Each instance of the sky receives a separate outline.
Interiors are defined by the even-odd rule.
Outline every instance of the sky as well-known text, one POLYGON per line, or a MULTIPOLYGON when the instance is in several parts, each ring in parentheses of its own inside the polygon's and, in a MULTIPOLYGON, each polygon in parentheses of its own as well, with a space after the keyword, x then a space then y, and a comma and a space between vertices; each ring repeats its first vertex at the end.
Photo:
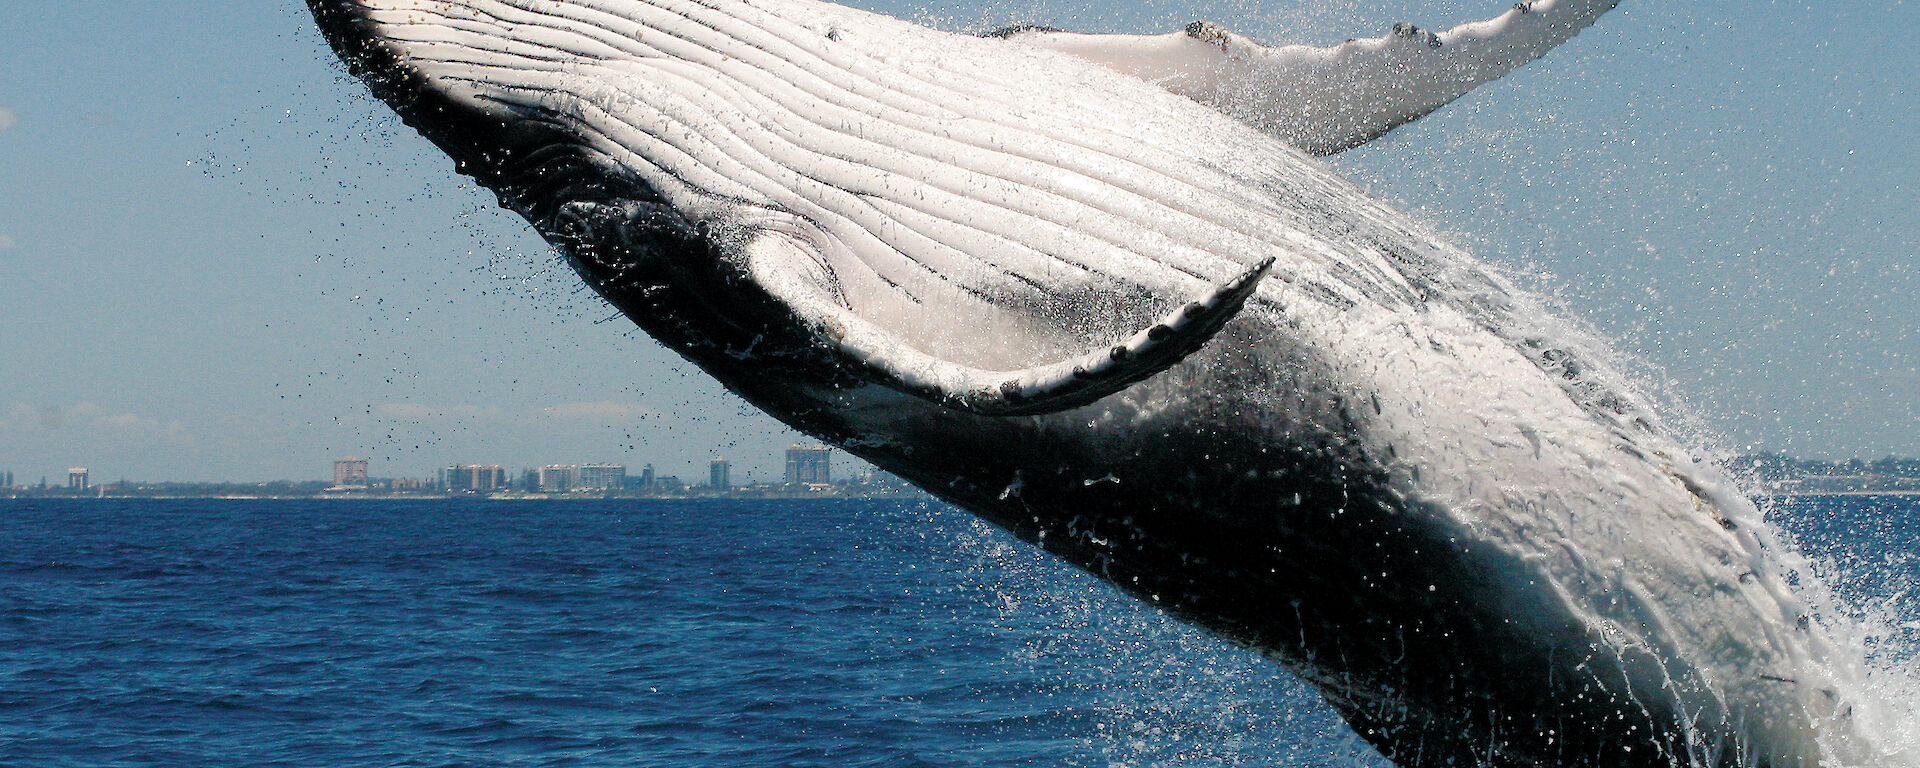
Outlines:
MULTIPOLYGON (((69 0, 0 6, 0 468, 29 483, 87 465, 96 481, 325 479, 338 456, 369 457, 375 477, 422 477, 447 464, 654 463, 662 473, 701 478, 707 458, 724 454, 744 479, 778 477, 781 448, 800 439, 640 333, 591 294, 516 217, 503 212, 339 70, 298 3, 69 0)), ((1855 2, 1629 1, 1550 56, 1382 139, 1330 159, 1334 168, 1434 226, 1610 337, 1708 449, 1837 458, 1920 454, 1920 91, 1909 82, 1920 67, 1920 5, 1899 0, 1855 2)), ((1399 20, 1438 28, 1500 12, 1505 0, 1250 0, 1226 4, 1168 0, 1127 4, 873 0, 862 6, 960 31, 1031 22, 1087 31, 1169 31, 1204 17, 1271 43, 1325 43, 1378 34, 1399 20)))

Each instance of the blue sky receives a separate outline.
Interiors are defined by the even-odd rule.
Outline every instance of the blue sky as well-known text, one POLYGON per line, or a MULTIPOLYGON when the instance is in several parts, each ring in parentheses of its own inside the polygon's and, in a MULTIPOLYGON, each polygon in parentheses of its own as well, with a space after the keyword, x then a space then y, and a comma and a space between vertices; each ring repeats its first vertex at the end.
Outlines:
MULTIPOLYGON (((117 2, 10 3, 0 14, 0 396, 0 467, 30 482, 84 464, 101 480, 322 478, 337 455, 370 456, 377 476, 421 476, 447 463, 651 462, 692 478, 716 451, 759 478, 778 471, 776 452, 796 438, 612 315, 513 216, 500 212, 332 64, 299 4, 117 2)), ((1913 2, 1626 2, 1555 54, 1426 119, 1332 161, 1344 173, 1435 224, 1486 260, 1507 266, 1643 361, 1650 382, 1681 397, 1721 447, 1777 449, 1810 456, 1920 455, 1920 193, 1920 99, 1912 85, 1920 10, 1913 2)), ((1397 20, 1437 27, 1498 12, 1505 2, 1163 2, 1113 12, 1064 2, 870 3, 866 6, 960 30, 1034 21, 1073 29, 1163 31, 1206 17, 1271 42, 1324 42, 1378 34, 1397 20)))

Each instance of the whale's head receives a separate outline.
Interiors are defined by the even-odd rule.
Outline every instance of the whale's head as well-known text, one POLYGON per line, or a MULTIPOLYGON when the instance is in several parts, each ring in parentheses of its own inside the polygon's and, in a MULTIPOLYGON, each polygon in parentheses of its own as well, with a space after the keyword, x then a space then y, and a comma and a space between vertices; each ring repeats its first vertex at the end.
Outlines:
MULTIPOLYGON (((1118 248, 1072 219, 1089 205, 1064 198, 1057 213, 1030 204, 1061 197, 1061 181, 1116 198, 1126 191, 1015 155, 991 105, 959 110, 871 70, 874 54, 848 55, 844 37, 940 33, 840 8, 796 5, 783 17, 746 4, 680 6, 619 0, 574 5, 476 0, 309 0, 319 26, 352 75, 557 247, 589 284, 653 335, 710 368, 749 356, 834 387, 874 383, 951 408, 997 415, 1040 413, 1084 405, 1164 370, 1198 349, 1239 311, 1275 258, 1255 251, 1206 271, 1145 261, 1104 267, 1068 247, 1118 248), (957 206, 926 206, 932 198, 957 198, 957 206)), ((967 44, 1014 48, 1012 43, 971 39, 967 44)))

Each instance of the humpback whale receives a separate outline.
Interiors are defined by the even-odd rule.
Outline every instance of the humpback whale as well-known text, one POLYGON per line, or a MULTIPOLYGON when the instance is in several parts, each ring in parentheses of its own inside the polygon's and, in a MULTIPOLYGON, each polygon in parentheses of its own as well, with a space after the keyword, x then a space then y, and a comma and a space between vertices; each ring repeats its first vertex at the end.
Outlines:
POLYGON ((1594 23, 1613 0, 1527 0, 1490 19, 1435 33, 1410 26, 1330 47, 1269 47, 1205 22, 1165 35, 1091 35, 1032 28, 963 36, 813 0, 308 0, 315 19, 348 71, 555 246, 589 286, 648 333, 775 417, 890 471, 1182 618, 1276 659, 1317 689, 1362 737, 1400 765, 1813 765, 1854 755, 1843 653, 1792 587, 1761 515, 1711 466, 1692 457, 1601 343, 1420 223, 1371 198, 1316 159, 1386 133, 1535 58, 1594 23))

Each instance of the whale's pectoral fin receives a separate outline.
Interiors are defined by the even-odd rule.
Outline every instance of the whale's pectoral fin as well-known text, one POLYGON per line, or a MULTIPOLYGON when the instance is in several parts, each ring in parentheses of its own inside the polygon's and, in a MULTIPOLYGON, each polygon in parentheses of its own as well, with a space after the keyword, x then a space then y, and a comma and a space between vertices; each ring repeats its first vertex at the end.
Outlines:
POLYGON ((1311 154, 1330 155, 1365 142, 1424 115, 1542 55, 1580 32, 1619 0, 1525 0, 1496 18, 1464 24, 1436 34, 1408 24, 1396 25, 1390 34, 1326 47, 1295 45, 1268 47, 1209 23, 1197 21, 1182 32, 1160 35, 1077 34, 1033 27, 1002 30, 997 36, 1068 53, 1153 82, 1240 119, 1311 154))
POLYGON ((1208 295, 1172 311, 1148 327, 1101 350, 1067 360, 1016 370, 987 370, 929 355, 906 343, 903 333, 849 309, 809 253, 811 245, 792 233, 763 230, 745 247, 747 276, 755 288, 783 306, 797 324, 844 369, 858 377, 959 410, 992 416, 1018 416, 1052 412, 1084 406, 1166 370, 1201 348, 1239 312, 1273 263, 1271 257, 1214 289, 1208 295))

